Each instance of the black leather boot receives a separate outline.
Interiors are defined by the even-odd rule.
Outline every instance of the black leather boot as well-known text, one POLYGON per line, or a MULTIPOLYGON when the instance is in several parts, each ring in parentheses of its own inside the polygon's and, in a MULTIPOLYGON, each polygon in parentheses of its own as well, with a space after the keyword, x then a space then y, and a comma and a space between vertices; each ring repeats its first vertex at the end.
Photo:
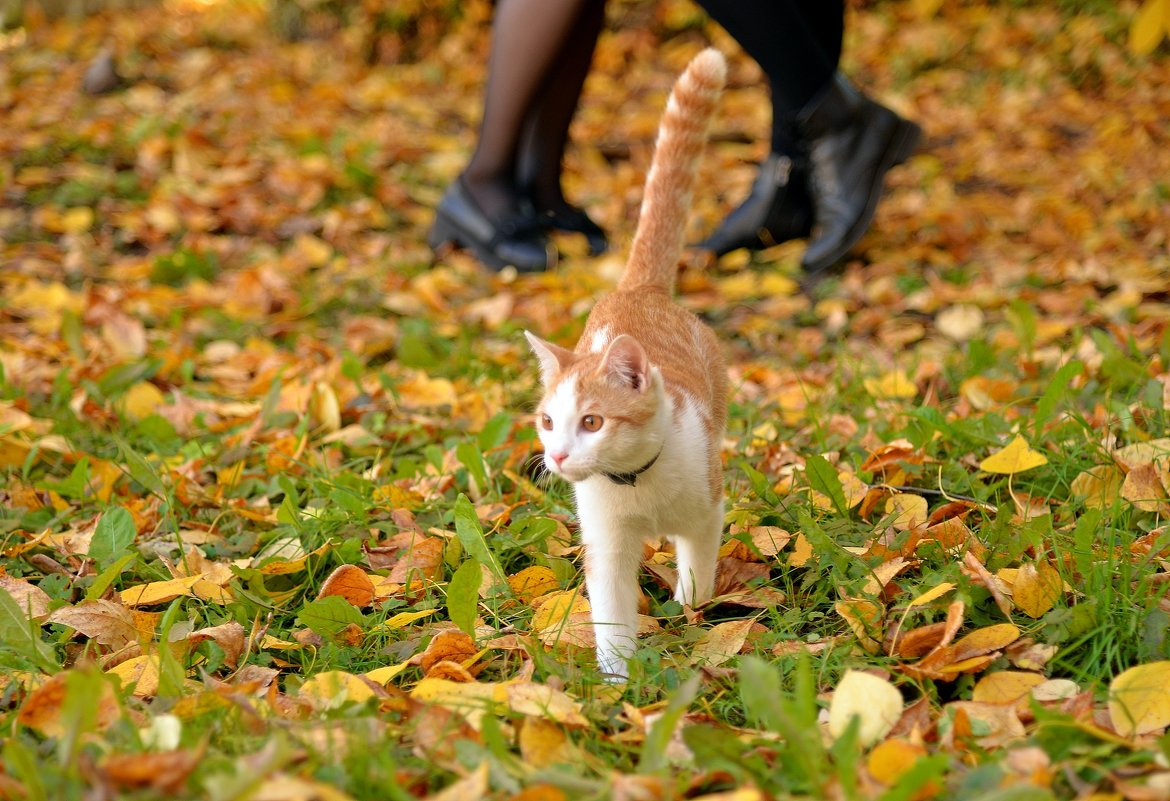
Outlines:
POLYGON ((469 248, 484 265, 496 272, 511 264, 520 272, 539 272, 556 263, 556 252, 545 235, 543 225, 526 203, 521 205, 519 210, 504 219, 492 220, 477 205, 460 178, 453 182, 443 196, 437 209, 434 222, 428 234, 428 244, 435 251, 448 244, 469 248))
POLYGON ((808 189, 808 167, 786 156, 773 153, 762 163, 748 198, 729 214, 715 231, 705 239, 692 247, 713 252, 717 257, 740 248, 757 250, 794 239, 806 237, 810 233, 812 220, 812 205, 808 189))
POLYGON ((809 151, 810 187, 815 219, 813 236, 802 259, 802 268, 811 273, 823 271, 841 259, 862 237, 871 223, 882 192, 884 176, 890 168, 905 161, 913 152, 921 137, 921 127, 860 93, 838 74, 823 94, 808 105, 797 118, 798 132, 809 151))

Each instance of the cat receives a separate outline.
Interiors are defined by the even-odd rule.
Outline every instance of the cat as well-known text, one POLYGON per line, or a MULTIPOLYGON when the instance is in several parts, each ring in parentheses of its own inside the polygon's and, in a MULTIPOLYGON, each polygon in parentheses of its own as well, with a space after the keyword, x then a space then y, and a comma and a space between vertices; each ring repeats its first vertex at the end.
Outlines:
POLYGON ((675 543, 678 572, 675 600, 694 606, 711 599, 723 525, 723 480, 720 447, 726 424, 728 385, 724 358, 714 331, 672 299, 691 195, 709 124, 725 81, 726 62, 719 50, 707 49, 694 58, 676 82, 663 115, 629 259, 615 291, 602 298, 591 312, 574 351, 565 349, 524 332, 539 362, 544 394, 535 415, 547 470, 572 482, 585 556, 586 589, 591 603, 598 669, 614 682, 628 678, 628 658, 634 653, 640 592, 638 579, 644 539, 665 535, 675 543))

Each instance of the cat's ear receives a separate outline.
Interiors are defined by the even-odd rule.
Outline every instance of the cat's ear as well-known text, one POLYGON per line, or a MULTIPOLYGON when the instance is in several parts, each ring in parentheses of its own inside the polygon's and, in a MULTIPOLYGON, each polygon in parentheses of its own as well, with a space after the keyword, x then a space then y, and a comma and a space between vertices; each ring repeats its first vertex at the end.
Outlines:
POLYGON ((642 345, 631 336, 622 333, 609 344, 602 361, 602 370, 623 386, 645 393, 649 385, 649 373, 650 367, 648 357, 642 345))
POLYGON ((576 353, 548 342, 525 330, 524 333, 540 363, 541 378, 544 385, 549 386, 557 374, 576 360, 576 353))

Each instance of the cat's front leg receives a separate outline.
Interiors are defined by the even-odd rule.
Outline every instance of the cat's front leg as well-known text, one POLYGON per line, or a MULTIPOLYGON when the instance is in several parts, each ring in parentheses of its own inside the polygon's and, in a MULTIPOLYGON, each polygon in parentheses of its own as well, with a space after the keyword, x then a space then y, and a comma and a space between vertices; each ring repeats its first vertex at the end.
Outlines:
POLYGON ((614 536, 585 537, 585 586, 588 592, 593 619, 593 632, 597 639, 597 667, 611 681, 619 681, 629 675, 627 661, 638 645, 638 600, 641 592, 638 586, 638 569, 641 564, 642 552, 641 541, 635 538, 625 538, 614 532, 614 536))

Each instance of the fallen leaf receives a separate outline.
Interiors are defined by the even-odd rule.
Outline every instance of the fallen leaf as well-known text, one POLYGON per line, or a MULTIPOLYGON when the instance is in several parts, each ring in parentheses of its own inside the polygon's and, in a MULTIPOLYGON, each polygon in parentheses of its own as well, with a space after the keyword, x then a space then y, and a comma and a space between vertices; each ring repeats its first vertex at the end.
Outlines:
POLYGON ((354 606, 360 608, 368 606, 374 601, 375 595, 374 583, 366 572, 356 565, 346 564, 337 567, 324 581, 318 594, 318 598, 330 596, 340 596, 354 606))
POLYGON ((829 706, 828 730, 835 739, 843 735, 854 717, 860 718, 859 741, 863 747, 874 744, 886 736, 901 716, 904 704, 901 693, 886 679, 859 670, 847 670, 838 683, 829 706))
POLYGON ((745 644, 747 636, 754 622, 750 619, 729 621, 717 624, 705 632, 691 648, 691 663, 695 665, 717 666, 723 664, 739 654, 745 644))
POLYGON ((993 473, 1011 475, 1038 467, 1048 463, 1047 458, 1040 453, 1033 450, 1022 436, 1017 435, 1007 446, 984 459, 979 466, 982 471, 993 473))
POLYGON ((1170 661, 1157 661, 1133 667, 1116 676, 1110 685, 1108 706, 1110 719, 1115 730, 1123 736, 1130 737, 1156 732, 1170 725, 1170 661))

